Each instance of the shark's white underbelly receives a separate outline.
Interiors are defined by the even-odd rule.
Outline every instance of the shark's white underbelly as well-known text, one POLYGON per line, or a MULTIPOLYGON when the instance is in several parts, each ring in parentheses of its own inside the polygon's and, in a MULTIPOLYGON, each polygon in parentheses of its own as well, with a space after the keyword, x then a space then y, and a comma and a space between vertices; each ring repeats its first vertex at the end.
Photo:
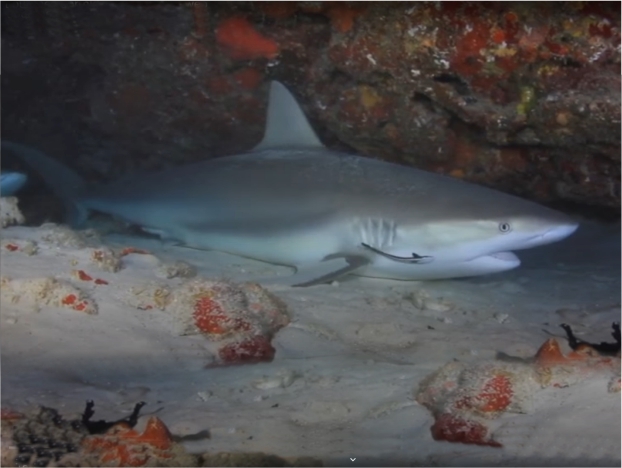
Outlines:
MULTIPOLYGON (((351 220, 342 220, 338 222, 326 223, 292 231, 277 231, 265 236, 233 231, 216 235, 207 232, 195 233, 187 232, 184 242, 192 247, 218 250, 276 264, 298 267, 315 264, 324 260, 329 256, 339 253, 345 256, 352 255, 361 255, 365 253, 361 246, 361 242, 370 242, 370 233, 363 237, 360 230, 355 227, 357 223, 351 220)), ((378 255, 369 256, 370 263, 356 271, 356 275, 363 276, 409 280, 424 280, 473 276, 503 271, 515 268, 521 264, 518 258, 509 252, 465 259, 464 255, 443 255, 438 252, 423 252, 423 254, 437 253, 437 259, 429 263, 422 264, 400 263, 378 255)))
POLYGON ((236 231, 224 233, 196 232, 188 232, 183 234, 183 242, 191 247, 218 250, 267 262, 291 266, 297 266, 320 262, 329 255, 342 251, 345 246, 352 245, 352 239, 349 239, 346 231, 338 226, 330 225, 311 227, 305 230, 299 229, 295 231, 275 231, 265 235, 236 231))
MULTIPOLYGON (((266 262, 300 268, 321 262, 330 256, 366 255, 370 263, 354 273, 363 276, 409 280, 422 280, 473 276, 509 270, 518 266, 521 262, 512 254, 496 256, 490 255, 474 258, 455 246, 432 252, 426 247, 416 247, 430 245, 430 239, 423 232, 411 239, 414 253, 434 256, 434 261, 423 264, 401 263, 365 251, 360 244, 364 242, 381 249, 390 247, 397 236, 395 224, 389 221, 374 221, 352 217, 335 217, 293 228, 274 226, 264 231, 257 231, 244 226, 244 220, 238 220, 239 228, 209 229, 209 222, 199 228, 181 227, 185 224, 175 219, 177 213, 160 208, 156 214, 149 210, 133 210, 144 214, 140 221, 149 232, 159 233, 162 237, 175 239, 190 247, 226 252, 266 262)), ((122 216, 128 205, 117 208, 117 213, 122 216)), ((409 255, 409 251, 402 254, 409 255)))
POLYGON ((385 258, 379 257, 374 258, 373 263, 358 270, 354 274, 361 276, 406 280, 428 280, 476 276, 505 271, 516 268, 520 265, 520 261, 512 252, 503 252, 498 254, 486 255, 469 260, 448 258, 423 264, 411 264, 395 262, 385 258))

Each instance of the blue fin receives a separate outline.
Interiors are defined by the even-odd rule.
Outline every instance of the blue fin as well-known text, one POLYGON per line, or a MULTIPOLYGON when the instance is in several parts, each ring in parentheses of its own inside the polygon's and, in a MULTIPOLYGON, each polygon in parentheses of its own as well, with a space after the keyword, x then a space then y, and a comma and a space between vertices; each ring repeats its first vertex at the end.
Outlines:
POLYGON ((84 193, 86 185, 82 178, 72 170, 39 151, 35 149, 19 144, 2 140, 1 146, 2 152, 9 151, 22 160, 41 176, 53 192, 64 202, 66 209, 65 218, 65 222, 70 225, 76 227, 81 225, 85 222, 88 215, 88 209, 79 203, 79 197, 84 193))
POLYGON ((0 196, 5 197, 14 195, 16 193, 23 187, 27 180, 27 176, 25 174, 17 172, 10 171, 8 172, 2 172, 0 175, 0 196))

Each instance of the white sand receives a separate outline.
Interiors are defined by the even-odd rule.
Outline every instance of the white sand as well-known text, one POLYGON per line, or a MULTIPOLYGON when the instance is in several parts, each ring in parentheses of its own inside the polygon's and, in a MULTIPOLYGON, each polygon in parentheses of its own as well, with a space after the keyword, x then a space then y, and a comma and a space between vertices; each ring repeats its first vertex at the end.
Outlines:
MULTIPOLYGON (((3 241, 23 245, 26 238, 38 242, 36 255, 1 248, 1 275, 16 279, 53 277, 88 294, 98 306, 96 316, 44 304, 38 309, 24 299, 16 302, 4 293, 1 308, 2 407, 25 411, 40 404, 58 408, 65 416, 81 412, 87 398, 96 401, 95 419, 116 419, 127 415, 138 400, 147 401, 143 416, 156 413, 177 436, 209 430, 212 438, 185 443, 189 451, 264 451, 286 456, 308 455, 322 458, 326 465, 343 466, 431 464, 438 465, 620 465, 620 394, 606 391, 610 376, 604 374, 563 389, 548 388, 534 394, 526 414, 505 414, 489 424, 502 448, 433 441, 430 432, 433 416, 413 399, 420 380, 454 359, 467 363, 493 359, 497 352, 529 358, 551 334, 559 336, 563 351, 569 350, 558 324, 568 322, 585 341, 610 341, 611 322, 620 320, 620 225, 606 226, 585 223, 573 237, 554 245, 517 253, 524 262, 518 270, 474 279, 419 283, 353 278, 336 285, 295 288, 264 284, 288 304, 293 322, 273 339, 277 355, 272 363, 205 369, 210 359, 203 336, 178 336, 173 316, 163 310, 139 310, 130 288, 161 282, 176 288, 183 279, 164 279, 156 267, 156 257, 132 255, 123 258, 124 268, 115 273, 100 270, 91 261, 89 247, 59 246, 49 228, 8 227, 2 231, 3 241), (79 268, 110 285, 81 282, 70 273, 79 268)), ((110 236, 103 241, 108 245, 146 248, 162 261, 186 260, 205 278, 224 277, 237 281, 289 274, 291 270, 216 252, 205 252, 164 245, 153 239, 110 236)))

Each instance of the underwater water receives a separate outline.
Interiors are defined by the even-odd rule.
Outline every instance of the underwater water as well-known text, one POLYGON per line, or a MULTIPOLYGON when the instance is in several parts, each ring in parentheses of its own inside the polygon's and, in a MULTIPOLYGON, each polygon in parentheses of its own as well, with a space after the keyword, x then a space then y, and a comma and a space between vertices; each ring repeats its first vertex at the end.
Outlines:
MULTIPOLYGON (((122 453, 129 447, 158 464, 234 466, 228 453, 246 466, 280 465, 284 456, 290 466, 611 466, 621 466, 619 321, 621 316, 620 143, 620 5, 612 2, 429 2, 2 2, 2 139, 36 148, 76 173, 45 163, 37 171, 3 148, 0 193, 0 212, 0 325, 2 433, 2 465, 50 464, 60 444, 84 465, 139 465, 147 462, 122 453), (304 144, 306 150, 354 152, 376 160, 331 173, 327 164, 316 164, 307 176, 312 185, 328 173, 361 196, 375 179, 385 192, 424 192, 402 168, 379 175, 379 160, 424 169, 499 190, 487 199, 439 189, 419 178, 435 196, 413 206, 387 198, 356 198, 353 209, 378 208, 380 221, 369 217, 365 251, 399 263, 405 270, 432 255, 409 247, 385 252, 373 245, 395 237, 396 221, 437 204, 461 218, 451 196, 503 207, 501 191, 559 208, 581 224, 578 230, 561 242, 515 252, 522 263, 517 269, 477 277, 432 281, 393 281, 351 275, 302 289, 286 286, 294 269, 219 252, 187 248, 157 237, 159 225, 148 235, 138 226, 173 218, 186 203, 194 208, 176 226, 199 225, 194 234, 210 234, 200 221, 206 212, 221 214, 225 232, 229 213, 209 190, 216 185, 235 199, 242 191, 237 238, 226 236, 219 247, 267 244, 279 253, 336 243, 332 228, 307 233, 304 207, 315 207, 313 197, 296 197, 304 176, 289 169, 290 192, 279 192, 281 171, 225 171, 209 179, 207 171, 175 171, 177 184, 169 184, 174 168, 247 151, 259 143, 277 161, 279 147, 304 144), (107 195, 121 204, 90 207, 108 214, 129 214, 133 227, 99 213, 80 232, 62 225, 69 206, 89 190, 111 181, 119 181, 107 195), (281 81, 302 108, 271 113, 268 90, 281 81), (274 219, 257 216, 260 194, 284 209, 270 211, 286 225, 277 241, 269 238, 274 219), (148 192, 132 172, 162 171, 148 192), (250 218, 260 235, 245 237, 250 218), (114 421, 136 420, 135 432, 114 421), (265 190, 253 194, 259 172, 265 190), (94 431, 99 421, 114 434, 94 431), (261 451, 269 458, 243 458, 261 451)), ((463 235, 463 224, 435 230, 439 238, 463 235)), ((507 248, 483 260, 516 261, 507 248)), ((331 200, 325 184, 313 193, 322 201, 331 200)), ((489 213, 475 210, 475 224, 489 213)))

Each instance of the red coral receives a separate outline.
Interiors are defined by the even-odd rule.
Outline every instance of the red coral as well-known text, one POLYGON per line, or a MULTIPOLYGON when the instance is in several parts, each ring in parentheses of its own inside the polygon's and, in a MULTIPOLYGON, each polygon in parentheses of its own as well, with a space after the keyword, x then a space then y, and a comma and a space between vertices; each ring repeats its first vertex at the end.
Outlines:
POLYGON ((207 10, 207 5, 203 2, 191 2, 191 4, 194 22, 194 35, 198 38, 202 38, 206 35, 208 31, 207 10))
POLYGON ((79 311, 83 311, 86 309, 87 305, 87 303, 83 301, 79 303, 74 305, 73 308, 74 310, 79 311))
POLYGON ((503 447, 500 443, 488 437, 488 429, 482 424, 476 421, 468 420, 446 413, 437 416, 434 424, 431 429, 433 440, 444 440, 450 442, 455 442, 468 444, 483 445, 494 447, 503 447))
POLYGON ((149 254, 150 252, 146 250, 133 247, 126 247, 120 252, 120 256, 124 256, 132 254, 149 254))
POLYGON ((475 20, 470 25, 470 30, 463 36, 457 40, 456 51, 451 60, 452 67, 464 76, 468 76, 476 74, 482 69, 484 62, 483 58, 479 52, 487 46, 490 35, 489 27, 483 22, 475 20))
POLYGON ((504 30, 495 26, 491 31, 491 37, 494 43, 499 44, 506 42, 506 34, 504 30))
POLYGON ((503 41, 507 44, 515 44, 517 39, 516 38, 520 28, 519 19, 517 14, 509 10, 504 16, 502 29, 505 37, 503 41))
POLYGON ((550 30, 550 26, 546 25, 541 25, 539 26, 534 26, 527 31, 524 32, 520 37, 518 41, 518 45, 521 51, 521 59, 530 62, 534 61, 537 57, 539 47, 545 42, 550 30))
POLYGON ((88 302, 84 300, 78 301, 78 297, 74 294, 69 294, 61 299, 61 304, 64 305, 71 306, 72 309, 78 311, 85 311, 88 306, 88 302))
POLYGON ((265 57, 263 58, 273 59, 279 54, 279 47, 277 43, 259 33, 246 18, 240 17, 233 17, 222 21, 216 30, 216 38, 219 44, 223 45, 233 59, 240 60, 247 60, 265 57))
POLYGON ((227 318, 223 310, 218 303, 208 296, 204 296, 199 298, 198 298, 195 304, 193 316, 196 327, 203 333, 212 334, 220 334, 225 333, 226 330, 219 323, 227 318))
POLYGON ((196 326, 202 333, 217 335, 222 335, 232 331, 247 331, 251 329, 251 325, 247 322, 239 318, 234 318, 230 317, 217 301, 207 295, 198 298, 195 304, 193 316, 196 326))
POLYGON ((4 421, 18 420, 24 418, 23 414, 10 409, 5 408, 1 408, 0 411, 0 419, 4 421))
POLYGON ((69 294, 62 299, 61 302, 64 305, 74 305, 77 300, 77 296, 74 294, 69 294))
POLYGON ((271 362, 275 354, 275 350, 268 339, 263 336, 256 336, 249 339, 239 342, 228 344, 219 350, 219 356, 224 363, 229 364, 238 364, 264 362, 271 362))
POLYGON ((505 410, 509 406, 512 401, 513 394, 512 384, 510 380, 507 376, 500 374, 496 374, 486 382, 480 392, 473 396, 465 396, 456 402, 456 408, 465 408, 474 409, 483 412, 497 412, 505 410))
POLYGON ((16 251, 20 248, 17 245, 13 244, 8 244, 4 247, 8 250, 14 252, 12 251, 16 251))
POLYGON ((77 278, 83 281, 92 281, 93 279, 92 277, 82 270, 77 270, 73 272, 77 278))

